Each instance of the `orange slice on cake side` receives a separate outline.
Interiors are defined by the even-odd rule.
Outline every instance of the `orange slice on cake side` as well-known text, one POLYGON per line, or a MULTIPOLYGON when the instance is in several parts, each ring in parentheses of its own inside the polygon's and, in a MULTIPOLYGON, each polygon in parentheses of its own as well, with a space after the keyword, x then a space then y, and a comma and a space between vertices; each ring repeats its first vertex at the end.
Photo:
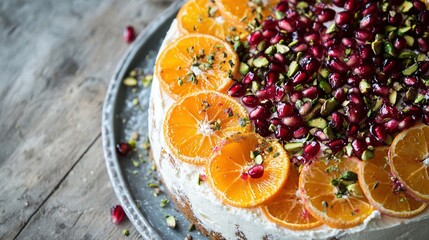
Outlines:
POLYGON ((245 38, 248 34, 243 27, 244 26, 234 24, 232 21, 228 20, 223 17, 215 4, 209 0, 190 0, 182 6, 176 18, 178 22, 179 31, 183 35, 194 33, 208 34, 219 38, 223 40, 232 39, 237 36, 241 39, 245 38))
POLYGON ((175 99, 200 90, 215 90, 223 92, 231 86, 233 82, 232 77, 237 73, 239 65, 239 60, 237 55, 228 43, 212 36, 200 34, 191 34, 182 37, 171 43, 162 51, 155 64, 155 73, 160 82, 160 86, 171 97, 175 99))
POLYGON ((262 206, 261 207, 262 211, 269 220, 274 222, 280 225, 291 229, 298 230, 302 230, 314 228, 323 224, 314 217, 305 209, 304 204, 301 199, 297 193, 299 190, 299 175, 298 168, 291 165, 288 178, 286 182, 281 190, 278 195, 277 195, 262 206))
POLYGON ((247 133, 233 136, 217 147, 218 151, 214 156, 206 165, 206 170, 207 178, 215 193, 224 203, 238 207, 255 207, 272 198, 282 187, 288 176, 290 163, 288 155, 280 143, 276 141, 262 138, 258 133, 247 133))
POLYGON ((172 105, 166 115, 163 128, 165 140, 171 152, 179 159, 186 162, 194 164, 203 164, 212 156, 216 146, 227 137, 233 134, 251 131, 252 128, 247 119, 247 112, 236 100, 224 94, 214 91, 201 91, 184 97, 172 105))
POLYGON ((232 21, 236 24, 245 26, 247 22, 254 21, 256 18, 259 22, 269 16, 274 14, 274 9, 279 2, 278 0, 263 0, 259 1, 243 0, 214 0, 221 13, 225 18, 232 21))
POLYGON ((420 213, 426 208, 426 204, 417 200, 409 195, 407 193, 401 186, 399 182, 392 176, 388 158, 388 147, 380 147, 374 149, 374 157, 367 161, 359 161, 359 181, 363 191, 373 207, 377 209, 382 213, 395 217, 405 218, 414 216, 420 213))
POLYGON ((394 138, 389 151, 389 163, 393 173, 404 186, 408 193, 417 198, 424 201, 429 201, 429 126, 421 124, 403 131, 394 138))
POLYGON ((315 218, 329 226, 335 228, 349 228, 360 224, 373 212, 373 208, 369 203, 367 199, 363 193, 358 181, 358 160, 354 158, 343 157, 339 159, 327 159, 323 158, 313 162, 311 165, 306 165, 301 172, 299 181, 300 193, 306 208, 315 218))

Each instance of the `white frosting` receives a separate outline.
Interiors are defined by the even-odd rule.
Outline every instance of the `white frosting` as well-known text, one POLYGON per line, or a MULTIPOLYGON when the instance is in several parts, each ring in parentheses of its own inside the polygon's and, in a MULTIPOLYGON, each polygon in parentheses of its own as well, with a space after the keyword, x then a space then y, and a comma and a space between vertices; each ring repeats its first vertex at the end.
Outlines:
MULTIPOLYGON (((270 239, 324 239, 332 237, 344 239, 385 239, 389 238, 398 239, 423 239, 429 237, 429 212, 428 208, 419 216, 409 219, 399 219, 381 215, 379 211, 375 211, 361 225, 347 229, 335 229, 324 225, 311 230, 296 231, 276 225, 268 220, 258 208, 246 209, 225 205, 217 198, 207 182, 203 182, 198 186, 198 176, 205 171, 204 167, 193 165, 176 160, 170 160, 170 154, 163 135, 163 123, 166 112, 174 101, 161 90, 158 79, 154 76, 151 92, 149 118, 149 133, 154 159, 165 185, 172 194, 178 194, 186 196, 194 214, 206 230, 220 233, 227 239, 237 239, 237 232, 243 233, 247 239, 261 239, 266 236, 270 239)), ((174 21, 166 36, 161 49, 168 43, 176 39, 179 35, 176 21, 174 21)))

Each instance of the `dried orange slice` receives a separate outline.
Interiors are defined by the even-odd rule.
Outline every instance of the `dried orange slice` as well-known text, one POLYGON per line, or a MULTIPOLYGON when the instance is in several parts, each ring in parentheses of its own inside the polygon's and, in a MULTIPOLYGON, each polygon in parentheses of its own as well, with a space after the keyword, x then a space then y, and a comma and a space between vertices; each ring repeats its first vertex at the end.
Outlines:
POLYGON ((277 195, 262 206, 261 208, 266 217, 270 220, 278 224, 294 230, 301 230, 310 229, 321 225, 322 223, 312 216, 305 208, 301 198, 297 195, 299 179, 299 174, 298 170, 295 166, 291 166, 290 169, 288 178, 286 182, 281 190, 277 195))
POLYGON ((362 223, 374 210, 363 193, 359 185, 357 171, 358 173, 357 159, 344 157, 340 159, 321 159, 312 163, 311 165, 306 165, 301 172, 299 182, 300 191, 307 210, 316 218, 327 225, 336 228, 347 228, 355 226, 362 223))
POLYGON ((172 98, 176 99, 181 96, 201 90, 212 90, 225 91, 233 82, 230 77, 235 75, 238 69, 239 61, 237 55, 229 44, 219 39, 209 35, 197 34, 190 34, 173 42, 162 51, 156 62, 155 69, 156 76, 159 80, 164 91, 168 93, 172 98))
POLYGON ((429 126, 422 124, 403 131, 394 138, 389 151, 389 163, 393 173, 405 187, 408 193, 417 198, 425 201, 429 201, 429 126))
POLYGON ((194 33, 208 34, 224 40, 229 39, 234 39, 235 35, 241 38, 247 37, 247 33, 242 26, 238 26, 229 20, 224 19, 217 7, 211 0, 190 0, 182 6, 176 18, 178 22, 179 31, 183 35, 194 33))
POLYGON ((166 115, 163 128, 165 140, 170 150, 178 159, 195 164, 204 164, 213 154, 214 147, 218 145, 222 140, 232 134, 251 131, 251 125, 246 121, 247 113, 245 109, 236 101, 232 98, 224 94, 213 91, 202 91, 188 95, 172 105, 166 115))
POLYGON ((275 141, 265 139, 255 133, 247 133, 234 136, 226 140, 226 142, 219 146, 217 153, 206 165, 207 178, 218 197, 223 200, 224 203, 239 207, 254 207, 272 198, 282 187, 288 175, 289 169, 289 158, 282 145, 275 141))
POLYGON ((425 209, 427 205, 414 199, 414 198, 408 195, 395 180, 392 176, 390 167, 388 161, 388 147, 381 147, 374 150, 374 156, 371 160, 359 162, 359 181, 365 195, 373 207, 383 213, 391 216, 405 218, 417 215, 425 209))
POLYGON ((273 15, 275 6, 278 4, 279 0, 263 0, 259 1, 243 0, 215 0, 215 2, 223 16, 238 25, 246 25, 246 23, 257 19, 260 21, 271 15, 273 15))

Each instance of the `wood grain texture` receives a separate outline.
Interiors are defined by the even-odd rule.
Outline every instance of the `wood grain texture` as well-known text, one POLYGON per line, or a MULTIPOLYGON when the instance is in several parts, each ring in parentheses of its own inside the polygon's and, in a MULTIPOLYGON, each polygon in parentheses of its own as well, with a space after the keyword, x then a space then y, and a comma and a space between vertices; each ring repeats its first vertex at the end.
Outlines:
POLYGON ((33 239, 80 238, 96 239, 118 238, 119 229, 106 221, 106 214, 117 199, 110 187, 103 160, 100 138, 101 109, 108 83, 121 56, 128 46, 122 41, 122 33, 125 25, 130 24, 134 25, 137 31, 141 31, 168 6, 171 1, 141 0, 119 1, 110 0, 102 1, 91 0, 61 1, 54 0, 22 1, 6 0, 0 2, 0 64, 1 68, 0 83, 0 239, 29 238, 33 239), (98 177, 93 177, 84 169, 90 169, 98 177), (91 201, 90 196, 106 198, 91 201), (86 201, 78 200, 79 196, 85 197, 86 201), (75 206, 76 202, 80 202, 79 208, 75 206))

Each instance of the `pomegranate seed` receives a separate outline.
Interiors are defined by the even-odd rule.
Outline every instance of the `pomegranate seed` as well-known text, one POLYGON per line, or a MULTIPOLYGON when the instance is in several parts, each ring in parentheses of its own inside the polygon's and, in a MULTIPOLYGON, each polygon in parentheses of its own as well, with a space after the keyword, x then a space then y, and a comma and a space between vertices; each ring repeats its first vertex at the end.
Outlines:
POLYGON ((247 180, 249 176, 249 174, 244 172, 243 172, 244 173, 241 173, 240 177, 242 178, 240 179, 247 180))
POLYGON ((340 27, 347 24, 350 24, 352 20, 352 17, 350 13, 346 11, 342 11, 344 12, 340 12, 336 15, 335 22, 340 27))
POLYGON ((134 28, 131 26, 126 26, 126 27, 123 34, 124 41, 128 44, 132 43, 135 39, 136 36, 134 28))
POLYGON ((264 39, 269 40, 278 34, 278 31, 274 29, 267 29, 263 31, 262 34, 264 38, 264 39))
POLYGON ((401 131, 410 127, 415 123, 415 119, 411 116, 408 116, 403 119, 403 120, 399 122, 398 126, 398 130, 401 131))
POLYGON ((419 38, 418 37, 417 42, 419 47, 422 52, 426 52, 429 51, 429 39, 419 38))
POLYGON ((270 16, 265 20, 264 20, 263 24, 263 28, 264 30, 271 29, 275 29, 277 25, 277 21, 271 16, 270 16))
POLYGON ((279 21, 278 24, 279 29, 283 30, 289 33, 294 32, 296 28, 295 27, 290 21, 286 19, 283 19, 279 21))
POLYGON ((274 45, 275 44, 276 44, 282 40, 284 39, 284 35, 280 33, 277 34, 277 35, 270 39, 270 44, 274 45))
POLYGON ((337 72, 344 73, 348 71, 348 68, 346 64, 340 60, 336 58, 332 58, 328 63, 328 67, 332 69, 332 70, 337 72))
POLYGON ((355 123, 350 123, 347 128, 346 132, 346 136, 349 138, 355 137, 357 135, 359 128, 357 124, 355 123))
POLYGON ((263 39, 263 35, 261 31, 256 31, 252 33, 251 33, 248 38, 248 40, 249 44, 254 45, 256 45, 260 43, 263 39))
POLYGON ((122 156, 126 156, 132 149, 132 146, 130 144, 122 142, 122 143, 117 144, 116 146, 116 150, 118 154, 122 156))
POLYGON ((318 60, 308 55, 302 58, 301 58, 300 62, 300 66, 310 74, 312 74, 318 70, 320 66, 320 64, 318 60))
POLYGON ((345 0, 334 0, 332 1, 334 5, 335 4, 337 7, 343 7, 345 2, 345 0))
POLYGON ((362 29, 360 29, 355 31, 355 36, 358 40, 365 41, 370 41, 372 37, 372 35, 370 31, 362 29))
POLYGON ((308 133, 308 129, 305 127, 302 127, 298 128, 295 132, 294 130, 293 137, 293 138, 297 139, 304 138, 308 133))
POLYGON ((418 79, 416 77, 412 76, 408 76, 404 77, 403 81, 405 85, 410 86, 414 86, 418 83, 418 79))
POLYGON ((425 10, 421 11, 418 18, 420 23, 423 25, 427 25, 425 26, 429 25, 429 12, 428 10, 425 10))
POLYGON ((281 119, 277 118, 272 118, 269 122, 274 125, 277 126, 281 124, 282 123, 281 119))
POLYGON ((304 97, 311 99, 315 99, 318 95, 318 88, 314 86, 312 86, 308 87, 309 88, 303 90, 302 92, 304 97))
POLYGON ((360 49, 360 55, 362 59, 368 59, 368 60, 372 58, 373 56, 373 51, 370 46, 371 45, 364 45, 362 46, 361 44, 360 49))
POLYGON ((323 9, 321 13, 318 16, 317 14, 317 19, 318 21, 323 23, 329 21, 333 20, 335 16, 335 11, 331 9, 327 8, 325 9, 323 9))
POLYGON ((394 133, 398 131, 398 127, 399 123, 398 121, 394 119, 390 119, 390 120, 384 123, 384 126, 387 132, 392 133, 394 133))
POLYGON ((356 42, 353 38, 344 38, 343 37, 342 42, 345 47, 349 47, 349 48, 354 46, 356 42))
POLYGON ((252 83, 252 81, 256 81, 259 80, 257 76, 257 74, 256 76, 253 72, 249 72, 243 77, 242 82, 243 83, 247 85, 252 83))
POLYGON ((257 119, 254 123, 256 130, 256 132, 260 134, 262 137, 266 137, 270 135, 272 133, 268 130, 269 126, 269 125, 267 121, 263 120, 257 119))
POLYGON ((360 26, 361 28, 368 29, 374 26, 378 20, 376 16, 371 14, 366 15, 362 20, 361 19, 360 26))
POLYGON ((354 103, 349 103, 345 109, 346 111, 346 116, 347 116, 349 121, 354 123, 358 123, 362 121, 363 120, 362 118, 364 115, 364 111, 363 106, 358 105, 354 103))
POLYGON ((394 44, 395 49, 398 49, 396 50, 401 51, 407 47, 407 43, 405 39, 406 38, 400 37, 399 37, 395 39, 394 44))
POLYGON ((401 24, 402 20, 402 15, 401 13, 393 12, 393 14, 392 16, 389 12, 387 20, 389 24, 393 25, 394 26, 399 26, 397 25, 401 24))
POLYGON ((394 194, 398 194, 405 191, 405 189, 404 185, 400 182, 398 178, 397 178, 392 174, 391 180, 392 180, 394 186, 393 188, 393 192, 394 194))
POLYGON ((125 216, 126 216, 124 211, 121 205, 116 205, 112 207, 110 211, 111 213, 111 220, 114 224, 118 225, 119 224, 124 220, 125 216))
POLYGON ((264 169, 263 165, 259 164, 257 164, 255 165, 249 169, 247 173, 250 177, 255 179, 260 178, 262 177, 264 173, 264 169))
POLYGON ((275 101, 277 101, 278 102, 282 100, 286 93, 285 90, 285 88, 277 87, 275 93, 275 98, 274 96, 275 101))
POLYGON ((353 73, 358 76, 362 78, 366 78, 372 75, 374 70, 373 70, 372 66, 368 65, 364 65, 358 66, 358 67, 354 69, 353 73))
POLYGON ((421 11, 426 10, 426 6, 424 2, 420 1, 414 1, 413 4, 413 6, 416 10, 421 11))
POLYGON ((298 71, 295 75, 293 79, 293 83, 296 84, 301 84, 305 83, 308 79, 308 77, 306 73, 301 71, 298 71))
POLYGON ((318 153, 320 150, 320 144, 316 141, 311 141, 306 143, 303 149, 305 157, 310 158, 315 157, 318 153))
POLYGON ((333 112, 331 116, 332 118, 329 124, 330 124, 331 127, 335 129, 340 129, 342 126, 344 119, 344 118, 341 113, 337 112, 333 112))
POLYGON ((243 96, 246 92, 246 88, 244 84, 239 82, 236 82, 230 87, 228 91, 228 95, 232 96, 233 97, 239 97, 243 96))
POLYGON ((383 127, 379 125, 371 125, 369 129, 370 130, 370 134, 375 137, 376 140, 380 142, 384 142, 385 141, 387 136, 384 127, 383 127))
POLYGON ((419 72, 424 76, 429 76, 429 61, 422 61, 424 62, 420 62, 419 72))
POLYGON ((399 111, 393 106, 389 103, 384 103, 380 109, 379 108, 379 113, 380 117, 385 118, 397 118, 399 113, 399 111))
POLYGON ((281 64, 286 64, 286 60, 285 56, 279 53, 275 53, 274 55, 274 59, 276 60, 281 64))
POLYGON ((266 74, 265 80, 267 85, 269 86, 274 84, 279 80, 279 76, 278 72, 270 71, 269 70, 266 74))
POLYGON ((285 12, 286 12, 287 9, 288 11, 289 6, 288 8, 288 3, 286 2, 282 2, 278 3, 276 7, 276 11, 285 12))
POLYGON ((307 43, 314 42, 318 42, 320 37, 318 34, 314 33, 309 33, 311 34, 306 35, 304 38, 307 43))
POLYGON ((339 88, 335 90, 333 94, 334 98, 338 101, 337 102, 341 103, 346 99, 346 95, 345 91, 341 88, 339 88))
POLYGON ((294 128, 300 127, 302 125, 302 121, 301 117, 297 116, 290 116, 283 118, 282 121, 284 125, 294 128))
POLYGON ((256 107, 260 102, 258 98, 254 95, 246 95, 241 98, 242 103, 246 106, 252 108, 256 107))
POLYGON ((288 115, 292 114, 295 110, 295 108, 293 104, 286 102, 287 103, 282 102, 278 102, 276 105, 277 114, 279 118, 283 118, 287 116, 288 115))
POLYGON ((341 87, 344 83, 342 75, 339 73, 331 73, 328 78, 329 84, 330 82, 331 87, 335 89, 341 87))
POLYGON ((399 66, 396 60, 392 59, 387 59, 384 64, 383 68, 383 72, 387 74, 394 72, 399 70, 399 66))
POLYGON ((351 145, 352 145, 354 155, 360 158, 362 155, 362 154, 367 148, 365 141, 361 139, 356 139, 354 140, 353 140, 351 145))
POLYGON ((374 86, 373 87, 372 89, 375 94, 381 96, 387 96, 389 94, 390 88, 387 86, 376 83, 372 85, 374 86))
POLYGON ((348 11, 352 12, 358 8, 358 4, 357 0, 347 0, 344 5, 344 8, 348 11))
POLYGON ((256 96, 261 100, 270 99, 274 98, 276 93, 276 86, 272 85, 271 86, 267 86, 266 88, 259 90, 256 92, 256 96))
POLYGON ((312 46, 309 50, 310 53, 315 57, 320 59, 321 57, 322 59, 323 53, 323 49, 319 46, 312 46))
POLYGON ((364 7, 366 7, 362 12, 363 15, 366 16, 370 14, 374 14, 378 12, 378 7, 376 3, 369 3, 364 7))
POLYGON ((302 52, 307 51, 308 47, 308 45, 304 43, 300 44, 299 44, 295 47, 293 49, 294 52, 302 52))
POLYGON ((266 119, 270 114, 269 110, 267 110, 264 106, 260 105, 257 106, 257 107, 252 110, 249 114, 249 119, 253 120, 260 119, 266 119))
POLYGON ((314 137, 318 139, 318 140, 323 142, 329 140, 328 136, 323 132, 323 131, 319 130, 314 133, 314 137))
POLYGON ((291 136, 291 135, 289 130, 290 129, 283 125, 278 125, 275 132, 275 137, 279 139, 287 141, 288 140, 290 140, 291 136))
POLYGON ((340 138, 332 140, 328 144, 327 142, 327 146, 334 152, 332 153, 335 153, 342 149, 345 145, 345 143, 344 139, 340 138))
POLYGON ((303 96, 302 93, 303 92, 293 92, 290 97, 290 102, 295 103, 299 100, 301 100, 303 96))

